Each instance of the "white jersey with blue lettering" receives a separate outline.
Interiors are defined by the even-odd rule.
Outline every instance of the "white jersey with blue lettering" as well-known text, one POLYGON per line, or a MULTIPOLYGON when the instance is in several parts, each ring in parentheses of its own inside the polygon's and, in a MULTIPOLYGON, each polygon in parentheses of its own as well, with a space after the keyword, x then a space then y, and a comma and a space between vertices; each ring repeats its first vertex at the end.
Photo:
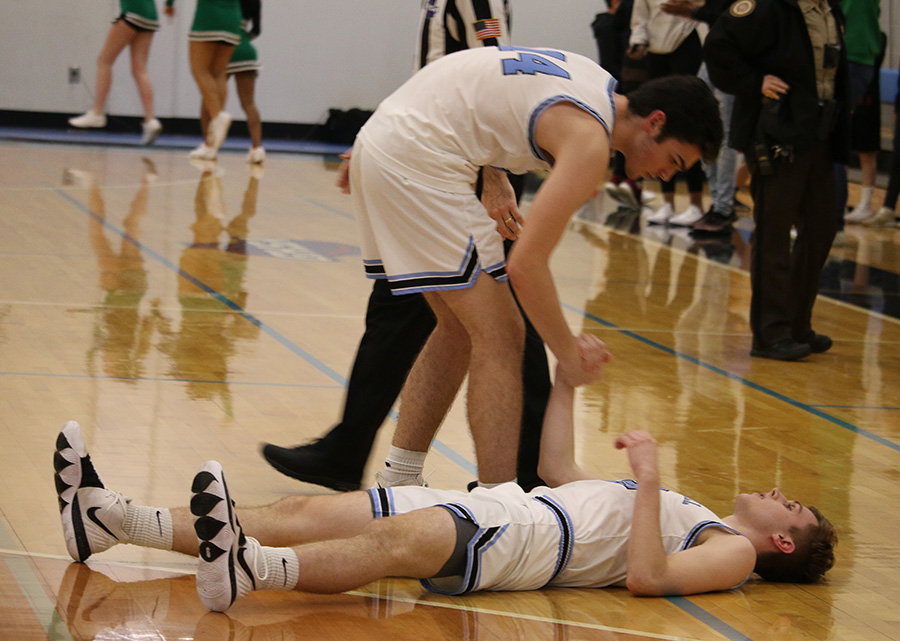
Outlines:
POLYGON ((359 135, 374 159, 395 173, 418 183, 453 193, 471 193, 480 166, 492 166, 518 173, 549 168, 548 159, 535 143, 535 130, 538 119, 547 108, 562 101, 574 104, 593 116, 611 133, 615 117, 614 91, 616 83, 610 74, 586 57, 558 50, 511 47, 486 47, 453 53, 428 64, 380 104, 359 135))

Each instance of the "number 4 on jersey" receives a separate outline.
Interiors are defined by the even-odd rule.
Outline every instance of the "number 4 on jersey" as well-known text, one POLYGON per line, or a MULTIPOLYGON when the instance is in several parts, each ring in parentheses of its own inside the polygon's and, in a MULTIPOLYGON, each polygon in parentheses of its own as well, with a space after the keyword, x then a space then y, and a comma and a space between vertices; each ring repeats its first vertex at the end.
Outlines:
POLYGON ((552 61, 551 57, 561 61, 566 61, 565 55, 557 51, 520 48, 501 46, 499 50, 513 52, 518 54, 519 58, 507 58, 502 61, 504 75, 526 74, 531 75, 538 73, 556 76, 568 79, 571 75, 564 69, 552 61))

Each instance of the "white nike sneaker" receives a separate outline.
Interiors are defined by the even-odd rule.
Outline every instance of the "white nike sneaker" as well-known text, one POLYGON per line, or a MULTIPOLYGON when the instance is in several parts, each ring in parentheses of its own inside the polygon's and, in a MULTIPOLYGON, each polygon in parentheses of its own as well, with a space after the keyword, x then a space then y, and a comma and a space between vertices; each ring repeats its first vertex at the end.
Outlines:
POLYGON ((208 461, 195 476, 192 485, 191 512, 195 518, 194 526, 199 542, 199 557, 197 575, 197 592, 203 604, 212 611, 224 612, 238 599, 255 589, 254 571, 250 567, 251 562, 255 567, 261 560, 260 545, 255 539, 244 536, 228 491, 221 465, 215 461, 208 461))
POLYGON ((671 204, 666 202, 655 212, 646 219, 649 224, 667 224, 670 219, 675 216, 675 212, 671 204))
POLYGON ((851 213, 844 215, 844 222, 850 224, 863 224, 868 220, 874 216, 876 212, 873 212, 866 204, 861 203, 854 208, 851 213))
POLYGON ((68 421, 58 435, 53 461, 55 474, 54 479, 56 487, 64 537, 68 551, 74 560, 83 562, 93 553, 101 552, 124 540, 122 525, 125 513, 125 504, 131 500, 106 489, 94 468, 84 442, 80 425, 74 421, 68 421))
POLYGON ((212 161, 217 159, 217 149, 210 147, 204 143, 187 154, 190 159, 212 161))
POLYGON ((261 147, 254 147, 249 150, 247 158, 247 162, 251 164, 262 164, 265 160, 266 154, 264 148, 260 146, 261 147))
POLYGON ((104 488, 84 487, 76 491, 70 510, 62 512, 62 525, 68 551, 74 560, 84 562, 93 554, 104 551, 119 543, 128 542, 122 527, 125 517, 126 505, 131 500, 104 488))
POLYGON ((680 226, 689 227, 700 220, 703 216, 703 212, 695 204, 690 204, 684 211, 672 217, 668 221, 669 224, 675 226, 680 226))
POLYGON ((71 126, 78 128, 104 128, 107 124, 107 118, 105 114, 98 114, 91 110, 90 110, 83 115, 71 118, 68 121, 71 126))
POLYGON ((894 227, 898 225, 895 217, 895 212, 893 209, 886 207, 881 207, 873 216, 863 221, 863 225, 867 227, 894 227))
POLYGON ((74 421, 68 421, 58 435, 53 459, 54 471, 54 477, 58 498, 60 512, 62 513, 70 507, 77 491, 83 487, 104 487, 92 464, 83 439, 80 425, 74 421))

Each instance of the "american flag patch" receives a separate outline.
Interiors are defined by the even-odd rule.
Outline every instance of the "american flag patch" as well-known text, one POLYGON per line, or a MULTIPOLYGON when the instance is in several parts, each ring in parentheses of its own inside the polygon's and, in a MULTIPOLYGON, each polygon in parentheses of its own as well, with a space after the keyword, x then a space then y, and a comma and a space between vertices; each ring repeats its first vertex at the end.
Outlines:
POLYGON ((501 29, 499 19, 488 19, 476 21, 474 24, 475 35, 478 40, 484 40, 488 38, 497 38, 501 37, 501 29))

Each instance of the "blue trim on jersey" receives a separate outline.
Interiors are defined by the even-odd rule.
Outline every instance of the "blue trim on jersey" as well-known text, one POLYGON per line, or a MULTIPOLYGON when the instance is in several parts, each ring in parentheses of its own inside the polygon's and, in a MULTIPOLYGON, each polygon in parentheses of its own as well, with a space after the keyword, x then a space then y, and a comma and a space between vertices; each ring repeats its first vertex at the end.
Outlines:
MULTIPOLYGON (((694 526, 688 534, 681 546, 680 551, 687 550, 695 544, 696 540, 700 533, 710 528, 716 528, 723 529, 735 535, 744 536, 741 532, 723 523, 716 521, 701 521, 694 526)), ((748 581, 753 572, 752 572, 742 581, 728 589, 735 589, 740 587, 748 581)))
POLYGON ((529 145, 534 156, 540 160, 550 164, 550 160, 545 157, 536 142, 535 138, 537 121, 546 109, 561 102, 569 102, 584 110, 598 120, 611 138, 611 130, 609 125, 597 111, 585 103, 571 96, 563 94, 559 94, 543 100, 532 112, 529 119, 528 130, 529 145))
MULTIPOLYGON (((617 109, 615 99, 615 91, 618 85, 618 81, 614 78, 610 76, 607 88, 607 92, 610 102, 612 114, 613 123, 615 122, 617 115, 617 109)), ((611 131, 610 136, 611 138, 611 131)))
POLYGON ((393 498, 391 488, 376 488, 378 487, 367 490, 370 501, 374 518, 383 518, 395 515, 393 504, 393 498))
POLYGON ((533 498, 540 502, 552 512, 556 518, 560 531, 559 549, 557 562, 553 573, 545 585, 549 585, 567 566, 571 556, 574 544, 573 525, 570 517, 566 511, 561 505, 551 498, 547 496, 538 496, 533 498))
POLYGON ((439 505, 449 510, 460 518, 471 522, 477 525, 477 523, 471 511, 464 505, 456 503, 448 503, 439 505))
MULTIPOLYGON (((466 568, 463 574, 454 582, 457 587, 448 589, 440 586, 446 585, 448 579, 453 579, 458 577, 443 577, 439 579, 420 579, 420 584, 429 591, 437 594, 452 595, 458 595, 478 590, 480 585, 482 570, 482 556, 504 533, 509 525, 505 525, 479 529, 467 544, 466 568)), ((439 504, 439 506, 450 510, 477 525, 477 521, 469 514, 467 508, 459 504, 439 504)))
POLYGON ((377 260, 363 261, 367 277, 371 279, 388 278, 392 293, 396 295, 401 295, 434 291, 443 291, 463 289, 471 287, 483 270, 498 282, 505 282, 509 279, 505 269, 505 259, 484 269, 480 263, 477 250, 474 242, 474 238, 470 236, 466 253, 460 266, 456 272, 424 272, 401 275, 386 275, 382 262, 377 260))
POLYGON ((742 533, 718 521, 709 521, 701 521, 694 526, 685 538, 680 549, 682 551, 688 549, 694 545, 699 534, 705 530, 712 527, 724 529, 734 534, 744 536, 742 533))
POLYGON ((467 248, 458 268, 455 272, 439 272, 441 271, 411 273, 391 276, 393 280, 410 280, 428 278, 457 277, 465 273, 472 258, 476 251, 474 242, 474 238, 470 236, 467 248))

